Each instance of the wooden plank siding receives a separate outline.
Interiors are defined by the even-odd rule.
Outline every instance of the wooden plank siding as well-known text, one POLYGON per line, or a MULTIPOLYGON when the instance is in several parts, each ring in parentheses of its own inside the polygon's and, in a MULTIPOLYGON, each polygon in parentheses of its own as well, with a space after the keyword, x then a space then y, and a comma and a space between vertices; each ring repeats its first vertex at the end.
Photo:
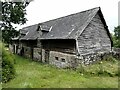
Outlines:
POLYGON ((78 38, 77 40, 78 40, 79 53, 82 54, 96 53, 96 52, 100 51, 104 52, 102 51, 111 51, 111 42, 106 30, 104 27, 104 26, 101 20, 99 15, 97 13, 95 16, 87 27, 78 38))
POLYGON ((63 39, 59 40, 56 39, 52 40, 45 40, 41 41, 42 43, 42 48, 46 50, 52 51, 56 51, 65 53, 74 54, 76 53, 76 43, 75 42, 77 41, 73 40, 68 40, 70 39, 66 40, 63 39))

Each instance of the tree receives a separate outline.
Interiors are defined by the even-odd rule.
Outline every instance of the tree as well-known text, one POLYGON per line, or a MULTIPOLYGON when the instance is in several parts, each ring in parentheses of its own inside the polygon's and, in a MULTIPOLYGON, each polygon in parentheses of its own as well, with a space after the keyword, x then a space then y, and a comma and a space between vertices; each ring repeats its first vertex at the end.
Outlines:
POLYGON ((120 26, 116 26, 118 27, 115 27, 114 31, 113 40, 114 47, 120 48, 120 26))
MULTIPOLYGON (((2 2, 2 25, 1 23, 2 28, 0 28, 1 29, 0 32, 0 34, 2 29, 2 36, 4 41, 8 43, 10 43, 10 39, 13 37, 18 35, 18 31, 15 30, 17 29, 13 27, 13 24, 21 24, 21 25, 25 23, 26 23, 27 18, 26 20, 25 15, 26 15, 26 11, 25 7, 30 3, 26 2, 2 2)), ((8 53, 4 48, 4 47, 3 45, 2 52, 2 76, 1 74, 2 78, 2 82, 6 83, 7 82, 15 77, 15 73, 14 64, 13 62, 14 58, 11 53, 8 53)))
POLYGON ((28 2, 2 2, 2 26, 1 30, 2 28, 2 33, 3 41, 7 43, 10 43, 11 38, 18 36, 19 32, 17 30, 16 32, 16 27, 13 27, 13 24, 21 24, 19 25, 25 24, 27 20, 25 16, 26 14, 26 6, 30 3, 28 2))

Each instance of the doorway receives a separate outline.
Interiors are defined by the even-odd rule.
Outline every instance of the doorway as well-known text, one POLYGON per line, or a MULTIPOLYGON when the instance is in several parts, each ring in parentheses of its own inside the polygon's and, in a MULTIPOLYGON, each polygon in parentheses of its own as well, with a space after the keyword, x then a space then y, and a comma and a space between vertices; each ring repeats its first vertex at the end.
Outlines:
POLYGON ((33 60, 33 47, 31 47, 31 57, 33 60))
POLYGON ((22 56, 24 56, 24 47, 22 47, 20 54, 22 56))
POLYGON ((49 50, 45 50, 45 63, 49 63, 49 50))

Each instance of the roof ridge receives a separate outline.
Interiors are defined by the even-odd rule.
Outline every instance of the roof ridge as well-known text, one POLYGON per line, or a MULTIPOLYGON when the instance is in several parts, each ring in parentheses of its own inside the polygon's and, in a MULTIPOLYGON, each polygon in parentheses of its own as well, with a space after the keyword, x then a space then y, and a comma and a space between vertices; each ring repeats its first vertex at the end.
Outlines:
MULTIPOLYGON (((77 12, 80 13, 88 11, 99 8, 100 10, 100 7, 95 7, 90 9, 89 9, 81 11, 82 12, 77 12)), ((76 12, 76 14, 77 14, 77 13, 76 12)))
POLYGON ((41 24, 46 23, 48 22, 57 20, 63 18, 75 15, 81 13, 95 9, 99 8, 100 10, 100 7, 96 7, 89 9, 85 10, 75 13, 67 15, 57 18, 46 21, 39 23, 37 24, 41 24))

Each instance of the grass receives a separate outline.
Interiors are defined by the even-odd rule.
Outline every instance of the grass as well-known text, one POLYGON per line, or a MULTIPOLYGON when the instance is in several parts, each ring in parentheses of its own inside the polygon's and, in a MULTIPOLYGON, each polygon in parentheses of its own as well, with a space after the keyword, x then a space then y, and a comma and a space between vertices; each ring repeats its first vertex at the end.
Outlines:
POLYGON ((117 60, 111 56, 108 56, 110 57, 106 57, 108 58, 101 61, 96 62, 96 64, 92 64, 87 66, 81 65, 78 69, 77 71, 82 73, 92 75, 92 76, 96 75, 100 76, 98 75, 107 76, 113 77, 114 76, 118 76, 118 60, 117 60))
MULTIPOLYGON (((75 71, 76 70, 64 69, 59 69, 53 66, 45 64, 43 64, 39 62, 35 62, 29 59, 26 59, 17 55, 13 55, 14 61, 15 64, 14 64, 16 71, 16 77, 10 81, 2 84, 2 88, 118 88, 118 62, 117 60, 113 60, 114 58, 109 59, 111 60, 106 60, 102 61, 102 62, 87 66, 81 66, 75 71), (102 71, 103 74, 100 74, 98 73, 102 71)), ((10 55, 12 54, 7 51, 10 55)))
MULTIPOLYGON (((33 60, 26 59, 17 55, 15 55, 15 61, 16 77, 12 80, 7 83, 3 83, 2 86, 4 88, 118 88, 118 76, 112 75, 114 76, 104 75, 98 76, 97 74, 93 75, 87 73, 95 72, 96 74, 97 67, 102 64, 98 64, 91 65, 87 67, 84 68, 86 73, 81 73, 80 74, 79 69, 76 71, 68 69, 59 69, 53 66, 32 61, 33 60)), ((107 61, 103 61, 102 63, 104 69, 114 73, 117 72, 118 64, 117 60, 116 62, 107 61), (113 68, 115 69, 112 69, 113 68)))

